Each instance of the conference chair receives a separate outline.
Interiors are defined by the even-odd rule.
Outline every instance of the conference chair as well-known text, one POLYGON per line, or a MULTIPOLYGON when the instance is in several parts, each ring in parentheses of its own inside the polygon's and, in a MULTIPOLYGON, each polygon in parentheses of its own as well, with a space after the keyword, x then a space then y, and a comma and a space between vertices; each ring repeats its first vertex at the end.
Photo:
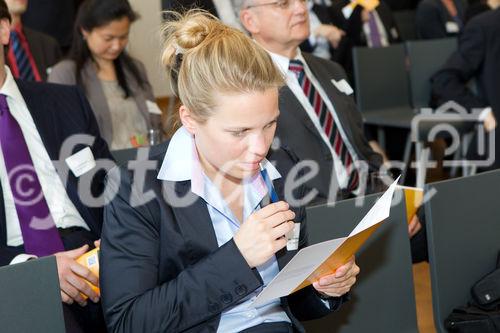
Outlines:
MULTIPOLYGON (((417 110, 430 107, 431 93, 431 77, 440 69, 450 56, 457 48, 457 38, 445 38, 443 39, 412 41, 405 43, 409 62, 409 70, 411 97, 412 106, 417 110)), ((476 130, 475 126, 471 124, 470 120, 465 121, 456 121, 450 122, 460 135, 461 139, 461 149, 457 149, 454 155, 454 160, 464 159, 466 155, 466 151, 469 147, 476 130)), ((420 165, 417 170, 424 173, 420 178, 425 178, 425 174, 426 168, 422 166, 427 162, 429 153, 428 148, 424 148, 424 141, 419 140, 415 140, 416 148, 417 160, 420 165)), ((470 175, 474 169, 463 166, 464 175, 470 175)), ((457 168, 456 166, 451 168, 451 177, 455 176, 457 168)), ((451 138, 446 131, 440 134, 445 138, 451 138)), ((420 135, 426 136, 426 132, 420 135)), ((423 183, 418 185, 423 187, 423 183)), ((467 113, 467 110, 462 111, 467 113)), ((458 110, 451 110, 455 112, 458 110)))
MULTIPOLYGON (((356 261, 361 270, 356 283, 351 292, 351 300, 342 306, 338 311, 318 320, 304 322, 306 331, 312 333, 325 333, 394 332, 402 333, 409 332, 418 332, 417 326, 410 246, 407 229, 405 203, 402 199, 398 204, 392 207, 390 217, 381 225, 357 254, 356 261)), ((373 205, 379 195, 374 194, 361 198, 352 199, 338 202, 333 205, 321 205, 308 208, 307 213, 309 243, 313 244, 335 238, 347 236, 373 205)), ((402 192, 398 189, 394 200, 401 199, 402 192)))
POLYGON ((444 326, 444 320, 451 313, 453 308, 465 305, 471 296, 470 289, 475 282, 495 268, 497 256, 500 249, 500 169, 476 175, 428 184, 425 193, 434 192, 434 196, 425 205, 428 244, 434 318, 437 333, 447 332, 444 326))
POLYGON ((0 332, 7 332, 26 333, 39 332, 64 333, 65 327, 60 292, 56 261, 55 256, 51 256, 18 264, 0 267, 0 332))
MULTIPOLYGON (((353 49, 354 76, 356 84, 356 101, 366 124, 375 126, 377 130, 377 139, 382 148, 386 148, 384 130, 388 128, 404 129, 408 131, 403 157, 404 164, 409 167, 412 143, 410 134, 412 118, 416 115, 410 101, 409 80, 407 69, 405 48, 403 44, 397 44, 386 47, 378 48, 357 47, 353 49)), ((402 182, 404 183, 407 169, 403 171, 402 182)))

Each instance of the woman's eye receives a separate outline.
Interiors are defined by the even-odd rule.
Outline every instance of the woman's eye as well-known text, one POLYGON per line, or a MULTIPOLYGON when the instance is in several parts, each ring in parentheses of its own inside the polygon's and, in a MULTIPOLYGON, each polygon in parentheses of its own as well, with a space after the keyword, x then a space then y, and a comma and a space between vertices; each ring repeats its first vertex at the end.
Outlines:
POLYGON ((242 137, 246 131, 238 131, 234 132, 231 132, 233 136, 238 137, 242 137))

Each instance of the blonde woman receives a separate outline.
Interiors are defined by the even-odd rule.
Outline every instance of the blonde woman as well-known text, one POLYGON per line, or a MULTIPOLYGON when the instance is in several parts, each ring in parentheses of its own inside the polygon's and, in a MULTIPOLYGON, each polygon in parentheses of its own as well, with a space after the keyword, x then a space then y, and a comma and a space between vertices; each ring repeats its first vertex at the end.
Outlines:
MULTIPOLYGON (((278 117, 278 90, 284 83, 283 78, 267 53, 241 32, 226 26, 204 12, 194 11, 183 16, 172 14, 174 18, 165 24, 165 48, 162 61, 171 75, 173 85, 182 103, 179 113, 182 126, 169 142, 155 147, 149 161, 136 167, 144 173, 115 169, 109 176, 109 194, 117 194, 106 209, 101 248, 101 289, 105 318, 110 332, 304 332, 299 320, 317 318, 337 309, 354 283, 359 270, 353 258, 333 275, 323 277, 315 284, 287 297, 273 300, 259 307, 252 307, 252 300, 278 273, 298 250, 286 250, 286 236, 294 227, 294 222, 301 222, 299 248, 307 245, 305 211, 302 207, 293 207, 283 201, 286 192, 285 179, 296 161, 291 152, 278 148, 270 150, 278 117), (275 190, 279 199, 265 206, 266 197, 273 196, 275 190), (264 180, 267 175, 274 185, 264 180), (269 161, 277 162, 275 168, 269 161)), ((300 198, 300 187, 292 194, 300 198)))

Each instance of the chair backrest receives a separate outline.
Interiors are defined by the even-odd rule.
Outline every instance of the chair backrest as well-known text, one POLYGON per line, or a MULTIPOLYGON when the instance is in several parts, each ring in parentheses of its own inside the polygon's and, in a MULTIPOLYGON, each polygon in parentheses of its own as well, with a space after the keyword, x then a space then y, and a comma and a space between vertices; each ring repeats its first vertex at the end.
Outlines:
POLYGON ((127 161, 135 160, 137 156, 138 150, 137 148, 127 148, 129 149, 124 149, 111 151, 111 153, 116 162, 117 165, 125 165, 129 162, 127 161))
POLYGON ((444 64, 449 57, 457 48, 457 38, 446 38, 444 39, 426 40, 406 42, 406 46, 410 67, 410 83, 412 106, 416 108, 428 107, 431 95, 431 84, 430 79, 444 64))
MULTIPOLYGON (((371 237, 356 256, 357 263, 360 267, 361 271, 356 284, 351 292, 352 299, 342 306, 340 310, 318 320, 304 322, 307 332, 319 333, 330 332, 352 333, 365 332, 417 332, 416 311, 410 249, 406 219, 406 210, 403 200, 392 208, 390 216, 371 237)), ((312 244, 334 238, 345 237, 363 217, 375 202, 377 195, 371 195, 364 198, 362 205, 358 205, 356 199, 337 202, 334 206, 321 205, 307 209, 309 242, 312 244)), ((397 195, 401 196, 401 191, 396 191, 397 195)))
POLYGON ((356 85, 356 100, 359 108, 363 113, 375 110, 387 109, 401 107, 410 107, 409 84, 408 74, 406 68, 406 58, 405 49, 403 44, 399 44, 381 48, 355 47, 353 51, 354 73, 356 85))
POLYGON ((46 332, 61 333, 65 332, 65 328, 63 312, 55 257, 51 256, 14 265, 0 267, 0 331, 5 332, 28 333, 35 332, 46 332))
POLYGON ((438 332, 446 332, 443 322, 455 307, 465 305, 470 298, 470 288, 480 278, 495 268, 497 255, 500 249, 500 171, 498 170, 467 177, 454 179, 426 185, 426 193, 436 190, 435 195, 426 203, 425 207, 433 302, 434 320, 438 332))
POLYGON ((416 10, 404 10, 402 11, 394 11, 393 14, 396 26, 397 26, 400 33, 400 36, 403 41, 413 40, 417 40, 416 17, 416 10))

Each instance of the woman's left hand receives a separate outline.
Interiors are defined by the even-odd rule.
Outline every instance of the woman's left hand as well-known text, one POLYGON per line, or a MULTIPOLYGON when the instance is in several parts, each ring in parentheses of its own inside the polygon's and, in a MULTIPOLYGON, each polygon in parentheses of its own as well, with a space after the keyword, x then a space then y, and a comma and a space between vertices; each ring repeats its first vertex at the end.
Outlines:
POLYGON ((356 281, 356 276, 360 273, 360 268, 356 265, 354 257, 352 257, 347 263, 340 267, 331 275, 323 276, 320 280, 313 283, 313 287, 319 292, 332 297, 339 297, 345 294, 349 291, 356 281))

